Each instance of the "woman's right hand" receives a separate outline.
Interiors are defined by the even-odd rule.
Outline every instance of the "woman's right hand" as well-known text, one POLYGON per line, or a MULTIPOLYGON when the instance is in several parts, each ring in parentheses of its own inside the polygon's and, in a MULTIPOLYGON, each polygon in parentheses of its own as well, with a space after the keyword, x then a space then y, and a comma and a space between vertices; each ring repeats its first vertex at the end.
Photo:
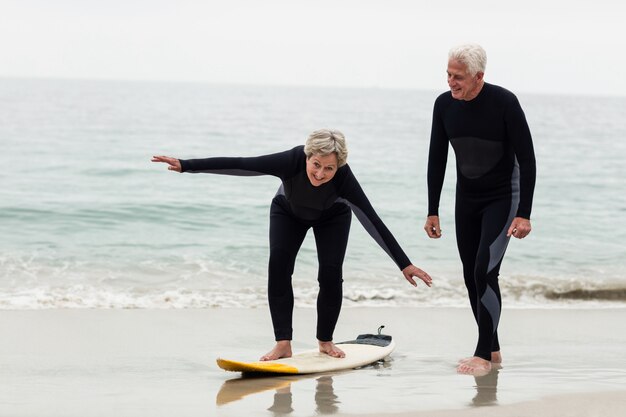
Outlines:
POLYGON ((416 277, 423 281, 428 287, 432 287, 432 278, 424 271, 411 264, 404 268, 402 272, 406 280, 413 286, 417 286, 417 284, 413 277, 416 277))
POLYGON ((153 162, 159 162, 168 164, 168 170, 179 172, 179 173, 182 172, 182 169, 180 161, 178 159, 166 156, 153 156, 151 160, 153 162))

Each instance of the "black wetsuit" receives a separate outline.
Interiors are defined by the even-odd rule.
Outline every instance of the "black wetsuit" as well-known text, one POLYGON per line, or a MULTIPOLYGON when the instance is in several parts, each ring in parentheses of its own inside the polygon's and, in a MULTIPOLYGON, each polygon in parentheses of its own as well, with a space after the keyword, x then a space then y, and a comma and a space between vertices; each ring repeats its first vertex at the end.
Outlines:
POLYGON ((272 202, 270 210, 270 255, 268 273, 268 298, 276 340, 292 340, 292 314, 294 299, 291 281, 297 254, 309 228, 313 228, 317 249, 319 266, 318 279, 320 289, 317 301, 318 316, 317 337, 320 341, 331 341, 335 326, 340 312, 342 299, 342 267, 348 239, 352 210, 368 232, 389 255, 401 270, 412 263, 374 210, 348 165, 341 166, 330 181, 317 187, 312 185, 306 174, 306 158, 303 145, 287 151, 258 157, 232 158, 226 157, 186 160, 181 160, 182 172, 223 174, 247 176, 272 175, 281 178, 282 184, 272 202))
POLYGON ((449 91, 437 97, 434 107, 428 167, 429 215, 437 215, 447 161, 448 143, 452 145, 456 155, 457 178, 455 214, 457 245, 463 265, 464 277, 472 309, 478 325, 479 335, 475 355, 490 361, 491 353, 500 350, 497 332, 501 309, 501 298, 498 281, 499 270, 508 242, 507 231, 514 217, 530 218, 535 181, 535 159, 531 135, 522 109, 515 95, 501 87, 485 83, 478 96, 471 101, 455 100, 449 91))

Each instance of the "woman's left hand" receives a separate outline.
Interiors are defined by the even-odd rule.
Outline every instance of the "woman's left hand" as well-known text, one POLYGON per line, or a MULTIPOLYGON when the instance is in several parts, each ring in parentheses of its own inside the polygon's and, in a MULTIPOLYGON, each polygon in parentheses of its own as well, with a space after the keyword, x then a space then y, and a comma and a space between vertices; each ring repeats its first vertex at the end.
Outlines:
POLYGON ((432 287, 432 278, 424 271, 411 264, 402 270, 402 272, 406 280, 413 286, 417 286, 417 284, 413 277, 416 277, 423 281, 428 287, 432 287))
POLYGON ((168 170, 174 171, 177 172, 182 172, 182 169, 180 161, 178 159, 166 156, 153 156, 151 160, 153 162, 159 162, 168 164, 168 170))

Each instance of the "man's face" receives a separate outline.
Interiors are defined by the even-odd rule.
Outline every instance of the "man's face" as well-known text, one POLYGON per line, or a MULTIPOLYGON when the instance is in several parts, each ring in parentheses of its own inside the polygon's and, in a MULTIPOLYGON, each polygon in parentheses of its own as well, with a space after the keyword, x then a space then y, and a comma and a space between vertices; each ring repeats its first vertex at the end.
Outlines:
POLYGON ((480 72, 473 76, 468 74, 466 65, 456 60, 453 59, 448 61, 447 75, 448 73, 448 84, 454 99, 463 100, 471 100, 477 96, 481 88, 484 73, 480 72))

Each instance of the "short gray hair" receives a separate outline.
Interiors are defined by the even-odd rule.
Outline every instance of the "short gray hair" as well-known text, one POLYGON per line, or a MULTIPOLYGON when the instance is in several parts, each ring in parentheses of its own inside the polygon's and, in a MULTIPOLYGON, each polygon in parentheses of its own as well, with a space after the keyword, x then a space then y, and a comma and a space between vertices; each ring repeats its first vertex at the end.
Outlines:
POLYGON ((448 56, 449 60, 456 60, 464 64, 467 68, 467 72, 472 76, 476 75, 479 72, 485 73, 487 58, 485 50, 479 45, 470 43, 457 46, 450 49, 448 56))
POLYGON ((319 129, 310 134, 305 144, 304 151, 307 159, 314 155, 318 155, 325 156, 334 153, 336 154, 338 163, 338 168, 346 164, 348 152, 344 135, 339 130, 319 129))

